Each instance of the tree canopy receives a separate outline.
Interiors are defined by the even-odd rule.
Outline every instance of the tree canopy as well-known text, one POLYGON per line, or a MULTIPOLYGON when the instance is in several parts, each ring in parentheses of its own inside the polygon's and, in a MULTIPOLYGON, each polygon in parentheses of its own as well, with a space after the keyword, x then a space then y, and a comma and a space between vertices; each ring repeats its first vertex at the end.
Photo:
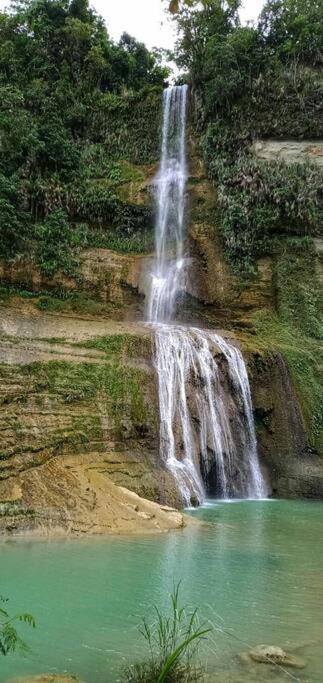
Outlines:
MULTIPOLYGON (((8 258, 29 249, 33 240, 39 243, 39 235, 43 232, 33 227, 45 219, 53 209, 62 212, 47 225, 68 225, 67 220, 82 213, 82 219, 89 221, 93 218, 93 212, 78 208, 70 196, 74 185, 79 188, 79 197, 89 196, 90 189, 84 180, 88 173, 88 146, 99 141, 101 136, 103 143, 116 138, 114 117, 120 119, 122 126, 138 94, 145 89, 162 88, 168 72, 162 64, 158 53, 149 52, 144 45, 125 33, 117 44, 112 41, 103 20, 90 6, 88 0, 19 0, 12 3, 10 10, 0 13, 0 204, 1 254, 8 258), (109 128, 102 139, 102 119, 109 117, 109 128)), ((115 203, 110 192, 105 201, 109 218, 115 203)), ((94 186, 91 201, 92 207, 98 200, 98 189, 94 186)), ((63 236, 64 230, 60 229, 54 234, 63 236)))
POLYGON ((241 26, 239 18, 240 1, 206 0, 202 3, 188 2, 178 6, 176 18, 178 29, 178 39, 176 49, 177 60, 180 67, 184 69, 193 85, 203 86, 206 100, 210 103, 213 98, 215 106, 220 102, 225 103, 250 90, 253 79, 258 79, 260 74, 267 78, 281 75, 286 66, 303 66, 318 67, 323 65, 323 6, 320 1, 302 0, 267 0, 260 16, 258 25, 241 26))
POLYGON ((273 51, 285 62, 291 59, 296 59, 304 63, 314 65, 323 63, 323 8, 321 0, 267 0, 260 17, 259 29, 267 46, 273 51))

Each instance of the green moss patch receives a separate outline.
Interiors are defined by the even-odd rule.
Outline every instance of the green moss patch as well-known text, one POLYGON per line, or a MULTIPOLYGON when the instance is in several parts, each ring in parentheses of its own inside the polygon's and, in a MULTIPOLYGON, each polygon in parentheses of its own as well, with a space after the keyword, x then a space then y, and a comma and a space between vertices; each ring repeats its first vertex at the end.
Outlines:
POLYGON ((323 338, 323 329, 319 304, 319 284, 316 269, 316 255, 313 243, 310 238, 299 239, 295 238, 277 242, 274 272, 277 296, 277 304, 278 312, 282 320, 290 325, 297 327, 307 335, 319 338, 323 338))
POLYGON ((129 334, 120 334, 116 335, 102 336, 81 342, 76 345, 84 348, 95 349, 102 351, 109 357, 115 357, 119 359, 123 357, 136 358, 138 357, 151 358, 151 340, 149 335, 145 336, 137 336, 129 334))
POLYGON ((298 328, 281 322, 278 317, 265 311, 261 311, 253 316, 253 321, 257 335, 254 341, 255 345, 262 350, 280 351, 286 361, 299 399, 304 419, 307 427, 310 443, 323 456, 323 372, 323 360, 322 343, 301 333, 298 328))
POLYGON ((55 361, 47 363, 34 363, 20 368, 21 375, 32 382, 33 388, 36 392, 47 392, 58 395, 64 402, 69 403, 73 400, 78 401, 89 401, 101 396, 109 414, 118 420, 122 414, 127 415, 135 422, 144 420, 145 414, 145 407, 143 393, 143 389, 146 383, 146 376, 144 372, 130 367, 109 364, 101 365, 90 363, 75 364, 62 361, 55 361))
POLYGON ((78 293, 72 293, 72 294, 60 297, 56 297, 51 295, 41 296, 37 301, 36 306, 39 310, 51 312, 70 312, 92 315, 102 315, 114 312, 116 309, 114 305, 95 300, 78 293))
POLYGON ((64 361, 38 362, 23 366, 14 366, 0 365, 0 408, 6 413, 6 427, 2 432, 0 460, 6 461, 14 456, 28 454, 29 466, 36 466, 44 461, 49 453, 82 452, 94 449, 98 451, 106 449, 107 429, 110 438, 119 440, 138 439, 148 430, 154 432, 156 419, 153 401, 147 399, 149 378, 143 370, 123 365, 115 357, 105 364, 84 363, 78 364, 64 361))

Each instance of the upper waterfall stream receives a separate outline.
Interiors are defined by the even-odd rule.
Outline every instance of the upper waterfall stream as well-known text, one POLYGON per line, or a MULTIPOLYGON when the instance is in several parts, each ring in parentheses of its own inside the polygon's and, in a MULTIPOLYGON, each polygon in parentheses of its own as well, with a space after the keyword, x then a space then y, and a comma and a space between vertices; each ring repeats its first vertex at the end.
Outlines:
POLYGON ((220 497, 240 497, 261 498, 267 493, 259 465, 248 375, 241 352, 214 332, 180 325, 176 321, 176 311, 180 295, 184 288, 189 264, 185 246, 186 238, 185 228, 186 214, 185 198, 187 177, 186 144, 187 85, 169 87, 164 91, 162 148, 160 166, 156 179, 156 192, 155 257, 150 275, 146 320, 154 325, 156 340, 155 362, 158 375, 160 414, 160 450, 161 456, 174 477, 185 505, 202 503, 208 490, 220 497))

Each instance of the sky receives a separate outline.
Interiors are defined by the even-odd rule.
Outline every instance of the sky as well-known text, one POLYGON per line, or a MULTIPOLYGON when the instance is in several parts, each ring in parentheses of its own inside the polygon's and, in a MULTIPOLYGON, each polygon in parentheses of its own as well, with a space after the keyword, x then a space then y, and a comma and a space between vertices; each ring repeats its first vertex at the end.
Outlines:
MULTIPOLYGON (((173 24, 167 17, 164 8, 167 4, 166 0, 92 0, 91 4, 105 19, 107 23, 109 33, 113 39, 118 40, 121 34, 125 31, 133 35, 136 39, 145 43, 148 48, 157 47, 172 49, 174 42, 174 28, 173 24)), ((261 10, 263 4, 263 0, 244 0, 244 6, 241 12, 241 17, 243 22, 256 19, 261 10)), ((9 4, 8 0, 0 0, 0 10, 9 4)))
MULTIPOLYGON (((164 9, 167 4, 166 0, 93 0, 92 3, 99 13, 106 18, 109 32, 114 39, 118 39, 124 30, 126 31, 144 43, 150 48, 155 47, 162 47, 171 49, 174 44, 175 35, 174 24, 168 16, 164 9)), ((263 4, 263 0, 244 0, 244 6, 241 12, 241 18, 243 22, 256 19, 261 10, 263 4)))

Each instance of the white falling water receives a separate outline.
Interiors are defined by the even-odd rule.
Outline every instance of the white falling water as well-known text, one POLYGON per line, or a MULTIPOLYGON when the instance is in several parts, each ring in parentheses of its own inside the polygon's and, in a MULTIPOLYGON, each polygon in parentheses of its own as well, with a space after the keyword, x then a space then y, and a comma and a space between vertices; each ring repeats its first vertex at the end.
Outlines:
POLYGON ((154 325, 156 344, 156 367, 158 375, 160 413, 160 448, 161 456, 174 477, 185 505, 204 502, 207 486, 222 497, 263 497, 266 492, 259 465, 248 376, 241 352, 218 335, 211 331, 182 326, 174 322, 180 294, 183 288, 187 259, 185 252, 185 194, 187 175, 185 139, 187 100, 187 86, 174 86, 164 90, 162 152, 159 172, 156 179, 156 196, 157 214, 155 230, 156 257, 152 268, 147 306, 147 320, 154 325), (225 376, 229 378, 230 386, 225 385, 225 376))
POLYGON ((160 167, 156 180, 156 197, 157 213, 155 235, 156 258, 151 276, 150 290, 148 299, 147 314, 148 320, 152 322, 166 322, 174 319, 176 300, 183 283, 185 259, 183 255, 184 243, 185 193, 187 174, 185 147, 185 138, 187 99, 187 85, 179 87, 169 87, 164 91, 163 112, 164 110, 163 123, 162 148, 160 167))

